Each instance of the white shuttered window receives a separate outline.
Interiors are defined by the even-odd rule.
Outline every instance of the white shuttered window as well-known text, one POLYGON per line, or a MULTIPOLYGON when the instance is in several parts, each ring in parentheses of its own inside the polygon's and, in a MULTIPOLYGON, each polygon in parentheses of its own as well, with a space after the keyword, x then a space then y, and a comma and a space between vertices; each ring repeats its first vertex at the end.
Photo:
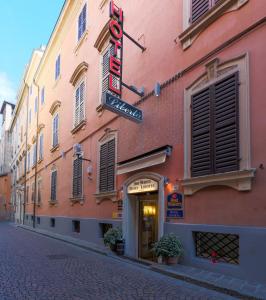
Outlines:
POLYGON ((74 117, 74 127, 75 127, 81 123, 85 118, 85 105, 84 101, 85 97, 85 82, 83 81, 76 87, 75 94, 75 98, 74 117))

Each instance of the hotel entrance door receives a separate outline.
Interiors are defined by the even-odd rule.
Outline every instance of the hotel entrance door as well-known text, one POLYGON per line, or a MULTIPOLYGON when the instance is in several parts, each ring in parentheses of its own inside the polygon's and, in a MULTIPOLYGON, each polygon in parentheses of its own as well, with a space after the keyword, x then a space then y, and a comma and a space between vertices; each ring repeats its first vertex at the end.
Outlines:
POLYGON ((139 244, 138 242, 139 248, 139 257, 145 259, 154 260, 155 257, 152 251, 153 245, 157 240, 158 236, 158 207, 157 203, 158 199, 158 193, 154 193, 150 194, 145 194, 139 195, 139 244))

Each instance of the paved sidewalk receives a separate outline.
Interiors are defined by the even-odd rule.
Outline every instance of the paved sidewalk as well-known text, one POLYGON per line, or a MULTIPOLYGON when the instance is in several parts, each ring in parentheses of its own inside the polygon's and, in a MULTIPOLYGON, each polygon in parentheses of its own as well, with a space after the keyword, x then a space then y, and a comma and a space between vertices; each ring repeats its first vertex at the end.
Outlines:
POLYGON ((223 293, 241 299, 266 299, 266 284, 251 282, 219 273, 212 272, 201 269, 183 265, 170 266, 149 262, 144 262, 139 260, 126 257, 119 257, 107 248, 99 246, 93 243, 59 234, 52 233, 46 230, 36 229, 23 225, 15 225, 17 226, 37 233, 81 247, 81 248, 96 252, 103 255, 110 256, 116 259, 125 261, 125 259, 133 261, 135 263, 144 263, 149 269, 159 273, 203 287, 223 293))

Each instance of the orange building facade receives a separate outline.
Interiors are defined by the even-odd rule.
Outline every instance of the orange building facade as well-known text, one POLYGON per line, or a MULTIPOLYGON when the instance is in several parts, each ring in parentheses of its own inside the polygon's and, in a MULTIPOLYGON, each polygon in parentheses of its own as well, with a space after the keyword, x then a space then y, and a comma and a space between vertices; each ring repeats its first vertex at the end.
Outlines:
POLYGON ((24 189, 20 196, 22 215, 21 223, 101 244, 105 230, 112 226, 122 226, 126 255, 152 260, 151 247, 164 233, 174 232, 181 238, 185 251, 182 263, 223 272, 244 278, 266 281, 264 264, 257 265, 257 257, 262 257, 266 250, 265 155, 263 150, 266 143, 264 135, 266 106, 263 99, 265 93, 264 72, 266 65, 264 54, 266 27, 265 20, 266 5, 264 1, 244 0, 192 1, 117 1, 110 19, 108 1, 79 1, 65 2, 46 49, 34 54, 24 76, 13 122, 14 141, 21 133, 18 153, 14 156, 12 185, 13 197, 18 198, 16 184, 23 185, 24 189), (103 101, 108 88, 114 100, 109 106, 103 101), (132 115, 139 117, 141 112, 143 117, 137 121, 132 119, 132 115), (19 105, 26 111, 21 119, 19 105), (109 20, 114 20, 112 33, 109 20), (107 86, 113 76, 113 86, 107 86), (131 35, 137 44, 126 36, 131 35), (126 104, 118 103, 121 98, 126 104), (123 9, 123 23, 120 14, 123 9), (125 31, 121 36, 120 27, 125 31))

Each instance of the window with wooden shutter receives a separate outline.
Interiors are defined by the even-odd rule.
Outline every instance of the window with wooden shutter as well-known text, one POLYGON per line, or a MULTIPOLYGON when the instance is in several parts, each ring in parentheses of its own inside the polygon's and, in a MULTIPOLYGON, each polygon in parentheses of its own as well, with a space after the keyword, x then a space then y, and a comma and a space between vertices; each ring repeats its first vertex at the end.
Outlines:
POLYGON ((222 0, 191 0, 191 23, 193 23, 197 20, 202 16, 210 9, 220 1, 222 0))
POLYGON ((87 4, 85 4, 79 16, 78 21, 78 39, 79 41, 85 31, 86 29, 86 22, 87 8, 87 4))
POLYGON ((192 122, 191 173, 192 177, 214 174, 232 171, 239 169, 239 118, 238 107, 239 103, 238 86, 238 73, 234 73, 192 96, 192 105, 191 109, 192 115, 192 122))
POLYGON ((43 158, 43 134, 41 134, 39 138, 39 160, 42 160, 43 158))
POLYGON ((84 101, 85 93, 85 82, 83 81, 77 86, 75 94, 75 106, 74 111, 75 109, 74 122, 74 127, 80 124, 85 118, 85 105, 84 101))
POLYGON ((53 137, 52 141, 53 145, 51 146, 56 147, 58 144, 58 136, 59 120, 59 116, 60 115, 56 114, 53 119, 53 137))
POLYGON ((72 195, 74 198, 77 197, 82 197, 82 160, 77 158, 73 162, 73 180, 72 191, 72 195))
MULTIPOLYGON (((108 90, 109 84, 109 59, 111 54, 114 54, 114 47, 115 46, 111 45, 105 51, 102 56, 102 94, 103 94, 108 90)), ((115 77, 117 76, 113 76, 113 86, 117 89, 119 89, 119 80, 115 77)), ((120 49, 118 49, 118 59, 121 56, 120 49)))
POLYGON ((51 192, 50 197, 51 201, 55 201, 54 202, 56 201, 56 197, 57 183, 57 170, 53 170, 55 171, 52 171, 51 176, 51 192))
POLYGON ((99 175, 99 191, 101 192, 105 192, 114 191, 115 185, 115 139, 113 139, 105 143, 100 146, 100 156, 99 175))
POLYGON ((29 203, 29 186, 27 186, 26 189, 26 203, 29 203))
POLYGON ((41 202, 41 180, 39 180, 37 184, 37 203, 40 204, 41 202))
POLYGON ((32 201, 34 204, 35 200, 35 184, 33 181, 32 186, 32 201))

